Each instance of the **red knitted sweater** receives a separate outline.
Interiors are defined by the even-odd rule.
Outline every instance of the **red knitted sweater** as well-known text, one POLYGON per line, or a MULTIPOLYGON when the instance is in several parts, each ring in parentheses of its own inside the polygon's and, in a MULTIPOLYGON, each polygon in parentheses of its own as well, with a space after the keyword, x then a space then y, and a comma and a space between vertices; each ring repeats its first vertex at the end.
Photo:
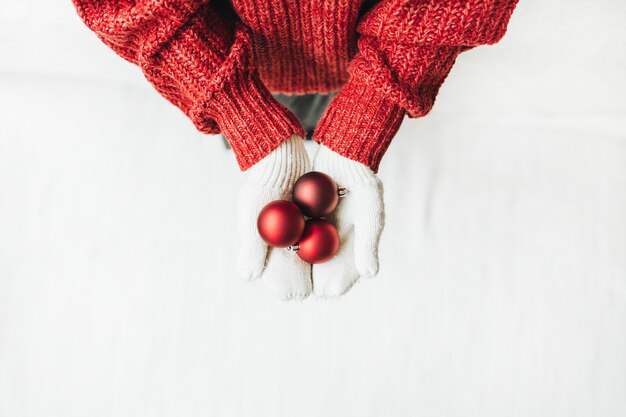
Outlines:
POLYGON ((374 171, 406 114, 410 117, 423 116, 430 110, 440 87, 460 53, 477 45, 495 43, 502 37, 517 0, 381 0, 371 7, 363 0, 73 0, 80 16, 102 41, 127 60, 140 66, 146 77, 161 94, 187 114, 200 131, 211 134, 222 132, 231 145, 242 171, 254 164, 293 134, 305 135, 298 119, 272 97, 270 91, 297 94, 340 90, 323 115, 314 135, 315 140, 349 158, 370 166, 374 171))

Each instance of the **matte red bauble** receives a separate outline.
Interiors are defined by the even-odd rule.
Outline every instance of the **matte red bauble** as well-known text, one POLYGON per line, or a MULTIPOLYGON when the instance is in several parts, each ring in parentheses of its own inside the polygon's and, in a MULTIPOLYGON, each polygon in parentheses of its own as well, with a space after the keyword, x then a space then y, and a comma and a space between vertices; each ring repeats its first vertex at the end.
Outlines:
POLYGON ((314 218, 327 216, 334 210, 337 205, 339 198, 339 190, 337 185, 331 177, 323 173, 315 171, 312 171, 305 174, 298 179, 294 185, 292 193, 292 198, 305 215, 314 218))
POLYGON ((265 242, 274 247, 283 248, 294 244, 301 238, 305 225, 305 220, 299 208, 292 202, 284 200, 275 200, 265 205, 259 214, 257 221, 257 227, 260 235, 265 242))
POLYGON ((334 226, 325 220, 321 219, 311 219, 306 221, 304 231, 298 245, 297 253, 300 258, 309 263, 314 264, 323 263, 333 258, 339 249, 339 239, 338 234, 334 226))

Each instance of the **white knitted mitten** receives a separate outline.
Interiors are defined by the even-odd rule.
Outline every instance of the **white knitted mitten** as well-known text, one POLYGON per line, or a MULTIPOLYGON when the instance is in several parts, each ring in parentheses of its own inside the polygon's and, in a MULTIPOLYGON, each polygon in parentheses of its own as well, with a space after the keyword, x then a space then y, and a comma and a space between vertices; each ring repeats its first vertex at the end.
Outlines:
POLYGON ((321 144, 313 162, 313 170, 323 172, 333 177, 340 187, 345 187, 348 191, 347 197, 341 199, 335 211, 328 218, 337 228, 340 240, 340 247, 336 256, 329 262, 313 265, 313 290, 316 296, 324 298, 338 297, 348 291, 360 277, 374 277, 378 272, 378 247, 381 233, 384 227, 384 208, 382 183, 370 168, 360 163, 344 157, 321 144))
POLYGON ((302 299, 308 296, 312 289, 310 265, 285 249, 268 247, 259 235, 257 228, 257 217, 264 205, 271 201, 281 199, 290 200, 292 186, 299 177, 310 170, 310 162, 304 146, 304 141, 300 136, 294 135, 257 163, 243 173, 246 177, 239 198, 239 224, 240 248, 237 264, 237 270, 245 279, 261 279, 270 289, 283 299, 302 299))

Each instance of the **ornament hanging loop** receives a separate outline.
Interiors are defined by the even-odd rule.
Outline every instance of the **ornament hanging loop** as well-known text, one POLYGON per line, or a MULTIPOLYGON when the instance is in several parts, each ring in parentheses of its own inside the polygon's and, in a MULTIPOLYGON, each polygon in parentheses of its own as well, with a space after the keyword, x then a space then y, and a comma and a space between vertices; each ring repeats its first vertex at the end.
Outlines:
POLYGON ((343 197, 347 196, 348 192, 348 189, 344 187, 339 187, 338 190, 338 194, 339 198, 343 198, 343 197))
POLYGON ((288 252, 297 252, 299 249, 299 245, 295 244, 296 245, 291 245, 286 248, 288 252))

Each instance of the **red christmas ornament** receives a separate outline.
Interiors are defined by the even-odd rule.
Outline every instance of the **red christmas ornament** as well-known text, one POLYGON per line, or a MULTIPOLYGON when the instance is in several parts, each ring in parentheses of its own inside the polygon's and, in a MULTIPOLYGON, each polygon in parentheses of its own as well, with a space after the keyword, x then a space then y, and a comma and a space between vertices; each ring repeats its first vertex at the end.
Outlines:
POLYGON ((306 222, 302 236, 296 247, 290 249, 296 250, 299 257, 308 263, 315 264, 323 263, 333 258, 339 249, 339 239, 338 234, 334 226, 325 220, 321 219, 309 219, 306 222))
POLYGON ((340 190, 334 180, 326 174, 315 171, 311 171, 301 176, 294 185, 292 192, 292 199, 298 206, 306 216, 315 218, 327 216, 334 210, 337 205, 340 194, 340 190))
POLYGON ((274 247, 283 248, 294 244, 301 238, 305 225, 305 220, 298 206, 292 202, 284 200, 275 200, 265 205, 259 214, 257 221, 257 226, 259 234, 265 242, 274 247))

